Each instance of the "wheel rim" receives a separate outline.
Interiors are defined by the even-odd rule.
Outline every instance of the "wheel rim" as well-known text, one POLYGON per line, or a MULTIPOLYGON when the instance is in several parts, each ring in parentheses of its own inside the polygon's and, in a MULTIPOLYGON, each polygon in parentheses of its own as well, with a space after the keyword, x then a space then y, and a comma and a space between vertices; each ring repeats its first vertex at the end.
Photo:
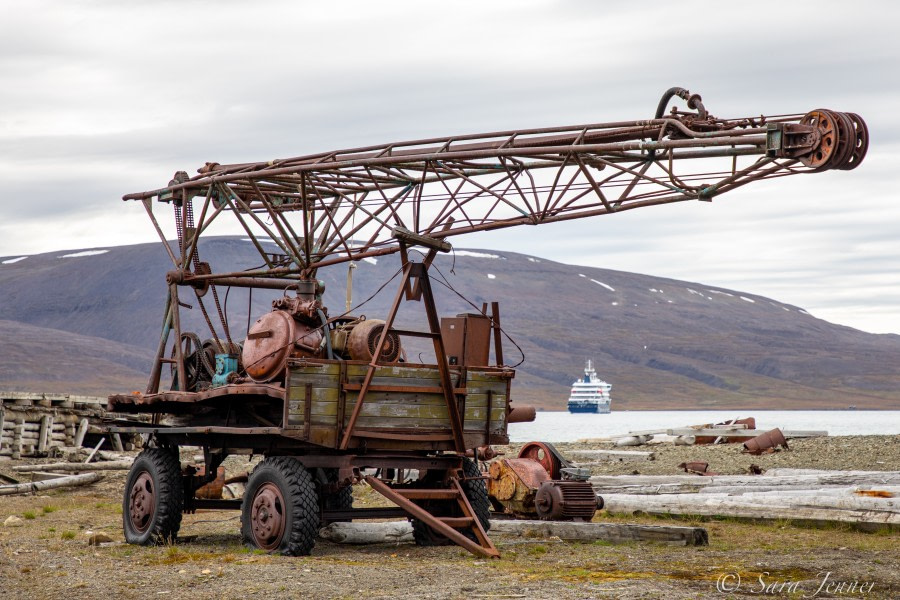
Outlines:
POLYGON ((133 529, 140 533, 146 532, 150 527, 156 507, 156 491, 155 484, 152 477, 148 471, 142 471, 132 485, 129 495, 129 516, 133 529))
POLYGON ((539 463, 545 469, 552 479, 559 479, 559 474, 560 465, 554 454, 547 445, 541 442, 529 442, 521 448, 518 458, 525 458, 533 460, 539 463))
POLYGON ((258 490, 253 500, 251 515, 251 529, 254 541, 257 547, 266 550, 274 550, 280 546, 284 533, 286 524, 285 503, 281 490, 274 483, 265 483, 258 490))

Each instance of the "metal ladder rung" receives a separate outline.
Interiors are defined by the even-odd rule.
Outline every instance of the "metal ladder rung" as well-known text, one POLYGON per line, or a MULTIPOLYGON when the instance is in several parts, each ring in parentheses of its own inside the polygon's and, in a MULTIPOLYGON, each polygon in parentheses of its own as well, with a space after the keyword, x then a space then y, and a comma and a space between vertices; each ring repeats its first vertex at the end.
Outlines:
POLYGON ((439 520, 451 527, 458 529, 471 527, 474 523, 474 518, 470 517, 438 517, 439 520))

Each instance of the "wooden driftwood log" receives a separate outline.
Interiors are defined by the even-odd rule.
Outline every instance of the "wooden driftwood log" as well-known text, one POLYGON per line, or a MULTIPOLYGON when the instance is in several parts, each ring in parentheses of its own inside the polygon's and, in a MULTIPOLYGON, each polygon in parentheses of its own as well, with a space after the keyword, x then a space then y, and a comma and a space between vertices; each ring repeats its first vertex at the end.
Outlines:
POLYGON ((86 485, 100 480, 104 476, 100 473, 87 473, 49 480, 0 486, 0 496, 4 495, 27 494, 49 489, 86 485))
POLYGON ((900 500, 883 498, 801 495, 776 494, 768 497, 758 495, 754 497, 732 496, 721 494, 683 494, 652 496, 604 494, 604 507, 608 512, 631 514, 641 513, 739 517, 743 518, 827 521, 898 526, 900 522, 900 500))
MULTIPOLYGON (((491 521, 491 534, 531 537, 556 537, 566 540, 606 541, 610 542, 649 541, 689 546, 706 545, 708 541, 707 531, 701 527, 656 526, 625 524, 578 522, 565 522, 497 519, 491 521)), ((379 523, 333 523, 321 529, 319 533, 320 537, 336 543, 353 544, 395 543, 413 542, 412 525, 405 520, 379 523)))
POLYGON ((857 472, 851 471, 845 472, 835 471, 821 474, 808 474, 791 476, 747 475, 720 475, 716 476, 670 475, 655 476, 649 475, 603 475, 590 477, 590 482, 596 489, 601 490, 609 486, 638 485, 649 486, 665 484, 692 484, 703 488, 714 485, 751 486, 775 486, 806 485, 807 489, 819 486, 832 485, 855 485, 872 484, 895 485, 900 484, 900 471, 871 472, 867 471, 857 472))
POLYGON ((24 465, 12 467, 13 471, 21 472, 44 471, 63 471, 67 472, 90 471, 115 470, 129 470, 133 461, 128 460, 94 463, 52 463, 44 464, 24 465))
POLYGON ((330 524, 319 530, 319 537, 335 543, 352 544, 398 543, 414 541, 411 522, 407 521, 391 521, 389 522, 367 523, 339 522, 330 524))
POLYGON ((708 544, 708 534, 705 528, 698 527, 660 526, 608 523, 519 520, 493 520, 490 534, 512 535, 532 537, 536 535, 544 537, 557 537, 567 540, 580 540, 617 542, 640 541, 662 542, 676 545, 695 546, 708 544))

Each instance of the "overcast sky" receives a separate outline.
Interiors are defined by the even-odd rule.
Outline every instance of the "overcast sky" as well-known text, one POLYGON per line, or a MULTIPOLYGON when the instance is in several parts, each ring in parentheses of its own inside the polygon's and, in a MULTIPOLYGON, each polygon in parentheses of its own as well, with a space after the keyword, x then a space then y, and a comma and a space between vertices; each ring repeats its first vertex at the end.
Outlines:
POLYGON ((676 84, 701 94, 709 111, 723 117, 806 112, 820 107, 857 112, 867 121, 871 134, 870 152, 860 169, 786 178, 748 186, 714 201, 649 208, 584 221, 479 234, 453 240, 456 246, 518 251, 564 262, 644 273, 733 288, 801 306, 817 317, 876 333, 900 333, 900 2, 536 2, 393 2, 97 1, 0 2, 0 257, 156 240, 139 204, 120 202, 122 194, 161 187, 177 169, 192 172, 206 161, 245 162, 421 137, 652 117, 662 91, 676 84))

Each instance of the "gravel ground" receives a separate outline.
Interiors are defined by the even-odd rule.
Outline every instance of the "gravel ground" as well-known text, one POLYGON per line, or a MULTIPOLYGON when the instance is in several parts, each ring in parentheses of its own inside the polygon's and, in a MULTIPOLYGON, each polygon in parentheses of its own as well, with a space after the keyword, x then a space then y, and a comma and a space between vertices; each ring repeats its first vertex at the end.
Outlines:
MULTIPOLYGON (((479 559, 455 547, 424 548, 411 545, 342 546, 320 541, 311 556, 294 558, 267 555, 241 547, 237 512, 205 511, 185 516, 177 546, 138 547, 122 544, 121 499, 125 473, 116 473, 89 487, 51 492, 40 496, 0 496, 0 523, 11 514, 23 519, 20 527, 0 527, 0 595, 4 598, 253 598, 706 598, 726 594, 748 597, 841 597, 900 598, 898 532, 862 533, 840 526, 818 529, 799 528, 783 522, 755 524, 732 521, 690 522, 640 517, 619 518, 601 514, 595 520, 705 526, 710 534, 710 546, 689 548, 647 543, 569 543, 558 540, 493 538, 503 556, 498 560, 479 559), (103 532, 115 541, 95 548, 86 542, 92 532, 103 532)), ((636 448, 656 452, 655 461, 593 465, 594 473, 678 474, 677 464, 686 460, 705 460, 719 473, 745 473, 752 462, 766 469, 774 467, 900 470, 900 436, 818 438, 792 442, 791 450, 753 458, 739 453, 739 446, 683 447, 664 445, 636 448)), ((608 443, 557 444, 560 450, 611 448, 608 443)), ((355 489, 358 504, 372 503, 372 493, 363 487, 355 489)), ((249 466, 235 457, 226 466, 231 474, 249 466)), ((0 471, 9 475, 12 462, 2 462, 0 471)))

